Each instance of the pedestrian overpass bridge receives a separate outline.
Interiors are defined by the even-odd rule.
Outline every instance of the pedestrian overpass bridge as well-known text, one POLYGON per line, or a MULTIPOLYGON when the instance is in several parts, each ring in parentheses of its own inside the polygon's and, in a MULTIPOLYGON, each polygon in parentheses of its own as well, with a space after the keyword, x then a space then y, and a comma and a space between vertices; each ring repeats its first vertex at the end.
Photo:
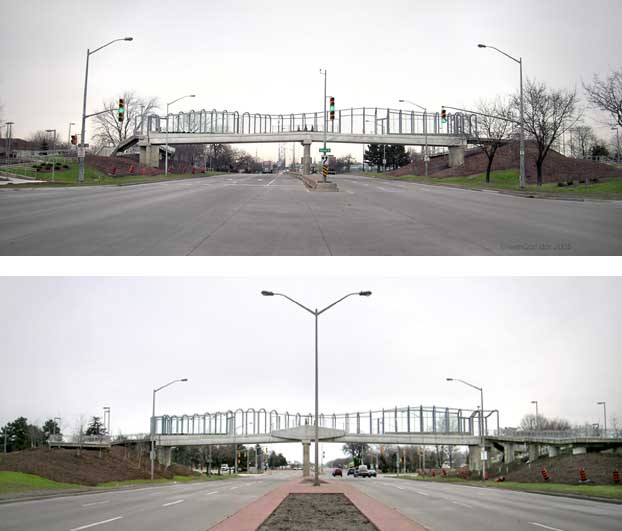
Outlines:
POLYGON ((450 167, 463 165, 465 147, 476 140, 478 134, 476 114, 448 113, 444 122, 439 113, 423 113, 407 110, 363 107, 336 110, 334 120, 326 120, 328 130, 324 131, 324 112, 316 112, 292 114, 266 114, 221 110, 206 110, 181 112, 164 116, 153 114, 137 119, 134 125, 134 134, 116 146, 113 156, 138 144, 140 151, 140 164, 158 167, 161 147, 192 144, 276 143, 299 142, 304 146, 303 173, 309 174, 311 170, 311 146, 313 142, 323 142, 325 137, 328 143, 389 144, 442 147, 449 148, 450 167))

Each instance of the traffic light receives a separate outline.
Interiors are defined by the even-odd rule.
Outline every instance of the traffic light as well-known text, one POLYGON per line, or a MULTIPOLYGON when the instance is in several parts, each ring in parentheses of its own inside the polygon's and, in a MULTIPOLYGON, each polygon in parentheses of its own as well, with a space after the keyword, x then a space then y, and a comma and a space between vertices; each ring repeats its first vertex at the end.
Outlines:
POLYGON ((335 116, 335 99, 334 97, 330 97, 330 104, 329 108, 330 114, 330 120, 333 120, 334 122, 335 116))
POLYGON ((443 124, 446 124, 447 122, 447 113, 446 109, 443 108, 441 111, 441 120, 443 124))
POLYGON ((118 120, 119 122, 123 122, 124 118, 125 108, 125 103, 123 98, 119 98, 118 109, 118 120))
POLYGON ((71 135, 71 144, 73 145, 77 145, 78 141, 78 135, 71 135))

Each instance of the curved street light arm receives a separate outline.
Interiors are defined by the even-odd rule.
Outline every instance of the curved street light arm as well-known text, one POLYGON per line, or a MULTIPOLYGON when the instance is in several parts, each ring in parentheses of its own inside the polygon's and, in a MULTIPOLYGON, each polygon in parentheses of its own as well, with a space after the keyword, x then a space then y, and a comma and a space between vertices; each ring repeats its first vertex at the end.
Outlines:
POLYGON ((189 97, 193 97, 196 95, 192 95, 190 94, 181 97, 171 102, 167 103, 167 106, 171 105, 181 100, 182 99, 189 97))
POLYGON ((493 46, 486 45, 485 47, 488 48, 495 50, 500 53, 504 55, 515 62, 520 64, 521 62, 521 60, 517 59, 503 51, 493 46))
POLYGON ((479 391, 481 392, 482 390, 482 388, 476 386, 465 381, 461 379, 456 378, 452 378, 451 380, 456 381, 458 381, 479 391))
POLYGON ((89 55, 92 55, 102 49, 110 45, 115 42, 128 40, 130 38, 119 38, 111 41, 106 44, 103 45, 92 51, 89 51, 89 55))
POLYGON ((334 306, 345 299, 351 296, 358 295, 361 293, 359 292, 353 292, 355 293, 350 293, 344 296, 338 300, 329 305, 323 309, 317 312, 317 316, 323 313, 327 310, 334 306))
POLYGON ((275 291, 274 295, 277 296, 281 296, 289 300, 295 304, 299 306, 310 313, 316 316, 316 312, 310 309, 297 301, 286 295, 281 293, 276 293, 275 291))
POLYGON ((154 393, 159 391, 173 384, 174 383, 182 381, 184 381, 187 379, 175 379, 160 387, 156 389, 154 389, 154 393))
POLYGON ((402 100, 404 99, 398 101, 402 102, 407 103, 412 105, 421 109, 425 112, 427 113, 427 109, 426 108, 415 103, 409 100, 402 100))

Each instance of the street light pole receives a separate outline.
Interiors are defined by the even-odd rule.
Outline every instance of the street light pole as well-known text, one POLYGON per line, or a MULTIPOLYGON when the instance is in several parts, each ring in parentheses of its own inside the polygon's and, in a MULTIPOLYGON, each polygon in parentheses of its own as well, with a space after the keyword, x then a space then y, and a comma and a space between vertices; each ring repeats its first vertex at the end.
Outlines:
POLYGON ((530 402, 533 404, 535 404, 536 414, 536 430, 539 431, 539 421, 538 406, 538 402, 539 401, 535 400, 530 402))
POLYGON ((457 381, 462 383, 479 391, 480 391, 480 437, 481 455, 480 457, 482 464, 481 481, 485 480, 486 474, 485 444, 484 423, 483 395, 483 389, 463 380, 455 378, 446 378, 446 381, 457 381))
POLYGON ((618 126, 610 129, 616 131, 616 161, 619 165, 620 161, 620 145, 619 134, 619 130, 618 126))
POLYGON ((15 123, 10 121, 6 123, 7 133, 7 146, 5 156, 5 160, 8 164, 8 161, 10 157, 11 146, 12 126, 15 123))
POLYGON ((369 297, 372 291, 364 291, 349 293, 321 310, 312 310, 295 300, 284 294, 264 290, 260 293, 264 296, 279 296, 284 297, 313 315, 315 319, 315 456, 314 479, 314 486, 320 486, 319 477, 319 415, 318 378, 319 372, 318 359, 318 319, 321 314, 347 298, 355 295, 369 297))
POLYGON ((169 123, 169 106, 185 98, 193 98, 197 95, 192 94, 190 95, 183 96, 167 104, 166 117, 166 139, 165 162, 165 175, 168 175, 168 145, 169 123))
POLYGON ((79 164, 78 179, 80 183, 84 182, 85 166, 85 162, 84 158, 85 152, 85 134, 86 112, 87 92, 88 82, 89 60, 90 56, 113 43, 120 41, 132 41, 134 37, 123 38, 115 39, 100 47, 91 52, 90 49, 87 49, 84 90, 83 99, 83 106, 81 128, 81 140, 78 151, 78 160, 79 164))
POLYGON ((415 103, 411 101, 407 100, 400 99, 399 102, 408 103, 423 110, 424 111, 423 120, 423 125, 425 141, 425 152, 424 157, 425 173, 425 177, 428 177, 428 161, 429 157, 428 152, 428 148, 427 125, 427 110, 426 108, 415 103))
POLYGON ((151 423, 151 428, 150 430, 151 434, 150 469, 150 475, 152 481, 154 478, 154 472, 155 450, 155 405, 156 393, 161 390, 177 382, 186 382, 188 381, 187 377, 182 379, 177 379, 173 380, 162 386, 153 390, 152 412, 151 423))
POLYGON ((490 48, 500 53, 519 64, 520 70, 520 179, 519 184, 520 188, 526 188, 525 163, 525 146, 524 123, 524 111, 523 76, 523 66, 522 57, 517 59, 495 47, 482 44, 478 44, 478 48, 490 48))
POLYGON ((607 430, 606 411, 606 402, 604 401, 599 401, 598 403, 597 401, 597 405, 601 405, 603 406, 604 414, 604 428, 605 438, 606 436, 607 430))
POLYGON ((103 406, 104 414, 104 427, 105 431, 109 436, 111 435, 110 426, 110 410, 111 408, 107 406, 103 406))

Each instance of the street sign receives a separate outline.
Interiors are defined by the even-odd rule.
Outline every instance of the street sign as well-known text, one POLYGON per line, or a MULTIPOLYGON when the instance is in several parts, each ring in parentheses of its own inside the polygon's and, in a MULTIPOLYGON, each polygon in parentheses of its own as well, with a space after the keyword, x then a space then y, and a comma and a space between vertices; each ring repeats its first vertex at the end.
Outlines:
POLYGON ((383 164, 385 167, 387 163, 387 159, 383 159, 383 164))
POLYGON ((319 152, 324 153, 329 153, 331 152, 331 148, 321 148, 320 147, 319 152))
POLYGON ((83 147, 78 147, 77 151, 78 157, 79 158, 85 158, 85 153, 86 149, 83 147))
POLYGON ((486 461, 488 457, 488 454, 486 450, 481 450, 481 460, 486 461))

